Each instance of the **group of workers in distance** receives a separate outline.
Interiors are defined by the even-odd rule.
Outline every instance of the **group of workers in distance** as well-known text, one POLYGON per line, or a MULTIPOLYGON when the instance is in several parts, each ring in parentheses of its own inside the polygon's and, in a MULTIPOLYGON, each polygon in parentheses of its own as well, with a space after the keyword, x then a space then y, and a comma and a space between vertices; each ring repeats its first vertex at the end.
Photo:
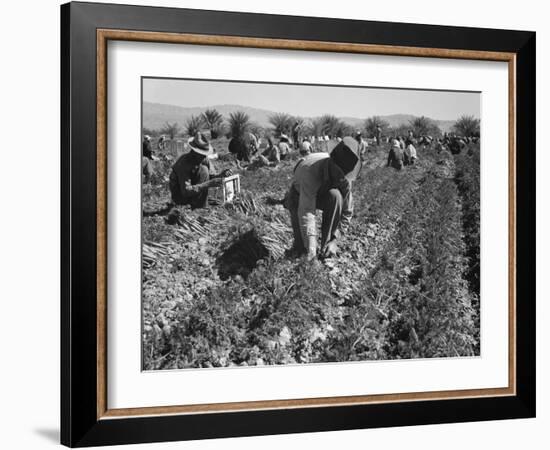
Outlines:
MULTIPOLYGON (((333 148, 328 151, 313 152, 313 146, 310 139, 304 139, 297 146, 301 156, 294 167, 290 185, 283 201, 284 206, 289 212, 295 242, 289 252, 295 256, 304 256, 308 261, 318 258, 329 258, 338 255, 338 244, 347 231, 353 214, 353 203, 352 186, 360 171, 368 149, 368 142, 364 140, 360 132, 356 132, 353 137, 347 136, 331 141, 333 148), (318 240, 318 232, 315 217, 316 210, 322 210, 320 246, 318 240)), ((172 166, 168 185, 173 203, 177 205, 190 205, 192 209, 205 207, 208 202, 208 189, 221 186, 223 178, 232 175, 230 168, 216 174, 212 161, 214 153, 212 146, 203 134, 199 132, 188 141, 189 151, 181 155, 172 166)), ((261 165, 277 164, 294 152, 289 137, 282 134, 276 143, 273 138, 268 138, 266 148, 260 153, 258 140, 251 132, 230 141, 229 151, 235 155, 237 162, 257 162, 261 165)), ((414 165, 417 159, 416 141, 411 130, 405 139, 397 137, 389 141, 390 147, 387 165, 399 170, 405 165, 414 165)), ((145 136, 143 143, 143 174, 151 170, 150 161, 153 157, 150 136, 145 136)), ((375 141, 380 143, 380 136, 375 136, 375 141)))
POLYGON ((391 140, 390 150, 388 154, 387 166, 392 167, 398 170, 402 170, 403 166, 414 165, 418 158, 415 146, 417 143, 412 130, 409 130, 407 137, 397 136, 391 140))
POLYGON ((234 138, 229 142, 229 151, 235 154, 238 166, 242 167, 240 163, 252 163, 251 168, 258 166, 275 166, 290 155, 292 151, 289 138, 284 134, 280 135, 279 142, 276 143, 273 137, 268 137, 266 148, 260 153, 260 141, 251 133, 246 133, 244 139, 234 138))

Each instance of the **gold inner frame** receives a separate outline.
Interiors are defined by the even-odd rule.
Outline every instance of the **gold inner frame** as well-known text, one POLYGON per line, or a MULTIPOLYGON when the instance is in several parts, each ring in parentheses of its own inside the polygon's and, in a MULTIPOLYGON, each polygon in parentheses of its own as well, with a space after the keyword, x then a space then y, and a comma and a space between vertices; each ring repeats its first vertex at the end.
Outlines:
POLYGON ((516 118, 516 53, 363 44, 332 42, 255 38, 228 36, 152 32, 106 29, 97 29, 97 215, 97 419, 112 419, 121 417, 225 412, 335 406, 413 401, 439 400, 483 397, 512 396, 516 394, 516 185, 516 144, 515 140, 516 118), (509 347, 508 386, 503 388, 476 389, 350 396, 254 401, 192 405, 157 406, 133 408, 109 409, 107 403, 107 222, 107 63, 107 44, 109 40, 243 47, 388 55, 399 56, 483 60, 507 62, 509 77, 509 226, 508 234, 509 256, 509 293, 508 297, 509 315, 509 347))

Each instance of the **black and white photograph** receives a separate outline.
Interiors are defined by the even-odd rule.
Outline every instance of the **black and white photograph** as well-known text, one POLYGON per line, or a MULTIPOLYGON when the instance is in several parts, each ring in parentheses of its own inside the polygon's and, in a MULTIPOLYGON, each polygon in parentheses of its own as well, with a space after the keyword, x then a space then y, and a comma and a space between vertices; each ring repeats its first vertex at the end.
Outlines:
POLYGON ((476 357, 480 355, 480 92, 470 92, 181 79, 142 78, 142 370, 158 370, 430 358, 476 357))
POLYGON ((433 0, 374 2, 218 0, 32 0, 3 3, 2 49, 3 163, 2 328, 2 428, 0 448, 14 450, 124 446, 124 450, 303 450, 363 450, 367 447, 392 450, 541 449, 548 447, 550 423, 549 353, 550 283, 550 211, 548 204, 550 155, 545 129, 550 120, 550 36, 545 2, 495 3, 470 0, 447 4, 433 0))

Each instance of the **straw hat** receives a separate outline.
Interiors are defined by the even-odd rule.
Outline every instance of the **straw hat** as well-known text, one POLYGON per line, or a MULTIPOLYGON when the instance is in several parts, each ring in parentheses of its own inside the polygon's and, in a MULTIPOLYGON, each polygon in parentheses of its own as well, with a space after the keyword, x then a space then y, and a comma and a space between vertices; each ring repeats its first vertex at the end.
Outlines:
POLYGON ((208 141, 203 135, 203 134, 199 132, 193 137, 188 140, 188 144, 191 150, 201 155, 207 156, 212 155, 213 151, 212 147, 208 141))

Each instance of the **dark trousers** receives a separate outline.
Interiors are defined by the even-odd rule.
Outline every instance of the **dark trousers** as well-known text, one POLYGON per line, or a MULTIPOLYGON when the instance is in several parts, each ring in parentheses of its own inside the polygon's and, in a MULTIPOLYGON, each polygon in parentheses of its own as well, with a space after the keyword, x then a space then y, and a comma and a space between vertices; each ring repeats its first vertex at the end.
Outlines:
MULTIPOLYGON (((343 198, 341 192, 337 189, 331 189, 323 193, 320 193, 317 197, 316 204, 316 208, 322 210, 321 239, 321 249, 329 242, 338 236, 338 228, 342 214, 343 204, 343 198)), ((300 226, 300 220, 298 215, 299 193, 292 187, 289 192, 287 198, 287 204, 290 214, 294 237, 294 247, 301 252, 305 249, 300 226)))
POLYGON ((403 166, 403 160, 394 159, 391 163, 391 166, 397 170, 402 170, 403 166))
POLYGON ((142 157, 142 169, 143 179, 146 183, 150 182, 152 177, 154 173, 153 165, 151 160, 145 157, 142 157))
POLYGON ((400 171, 403 167, 403 162, 404 164, 403 158, 404 156, 402 152, 396 153, 394 149, 391 149, 388 156, 388 161, 387 165, 392 167, 400 171))
MULTIPOLYGON (((207 205, 208 197, 208 189, 206 188, 196 193, 190 194, 184 191, 180 185, 179 181, 173 170, 170 176, 169 187, 171 192, 172 200, 175 204, 182 205, 191 205, 192 209, 205 207, 207 205)), ((204 183, 210 179, 209 168, 201 164, 198 168, 192 175, 190 181, 192 186, 204 183)))

